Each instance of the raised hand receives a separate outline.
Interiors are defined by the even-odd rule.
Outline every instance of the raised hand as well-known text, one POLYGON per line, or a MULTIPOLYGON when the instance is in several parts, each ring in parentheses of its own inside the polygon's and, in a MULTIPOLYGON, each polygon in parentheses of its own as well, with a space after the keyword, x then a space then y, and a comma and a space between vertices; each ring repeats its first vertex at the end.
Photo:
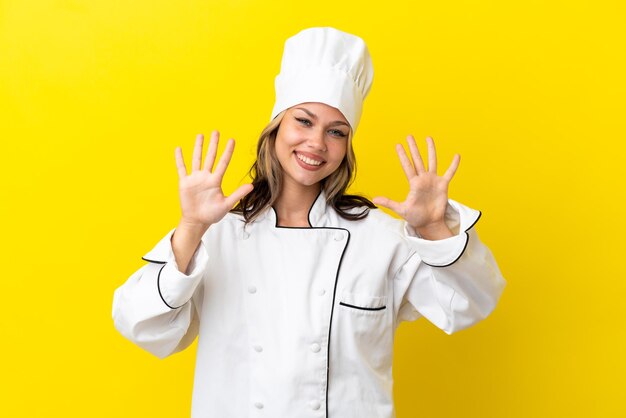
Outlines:
POLYGON ((230 138, 217 165, 213 171, 219 140, 219 132, 215 130, 212 134, 205 159, 204 165, 201 169, 204 136, 200 133, 196 139, 192 160, 192 170, 188 175, 184 161, 181 148, 177 146, 175 154, 179 180, 179 191, 182 214, 181 223, 190 226, 195 226, 206 229, 211 225, 220 221, 238 201, 252 190, 252 184, 243 184, 229 196, 225 196, 221 186, 222 180, 231 158, 235 144, 233 138, 230 138))
POLYGON ((406 220, 408 224, 412 227, 423 237, 427 239, 442 239, 454 235, 444 223, 444 217, 448 200, 448 186, 458 167, 460 160, 460 155, 456 153, 451 164, 443 176, 437 176, 437 160, 434 139, 426 137, 428 149, 428 169, 425 168, 414 137, 409 134, 407 141, 411 155, 411 160, 407 155, 404 148, 401 144, 397 144, 396 148, 400 161, 409 183, 409 192, 404 202, 397 202, 385 197, 377 197, 373 199, 374 203, 392 210, 406 220))

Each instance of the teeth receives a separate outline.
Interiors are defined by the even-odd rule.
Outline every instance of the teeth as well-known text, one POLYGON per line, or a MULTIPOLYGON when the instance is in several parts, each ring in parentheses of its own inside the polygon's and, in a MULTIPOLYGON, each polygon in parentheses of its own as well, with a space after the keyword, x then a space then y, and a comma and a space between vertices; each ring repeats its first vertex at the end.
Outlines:
POLYGON ((318 166, 322 164, 322 162, 320 161, 314 160, 297 153, 296 152, 296 156, 302 161, 310 165, 318 166))

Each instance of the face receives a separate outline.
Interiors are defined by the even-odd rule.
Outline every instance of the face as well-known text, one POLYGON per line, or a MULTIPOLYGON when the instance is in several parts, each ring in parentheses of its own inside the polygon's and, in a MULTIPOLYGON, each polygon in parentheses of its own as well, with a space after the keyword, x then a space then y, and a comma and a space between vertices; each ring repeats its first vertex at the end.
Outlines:
POLYGON ((311 186, 316 185, 339 167, 347 152, 350 125, 339 110, 326 104, 309 102, 293 106, 286 111, 278 130, 275 143, 275 150, 283 170, 285 182, 292 182, 301 186, 311 186))

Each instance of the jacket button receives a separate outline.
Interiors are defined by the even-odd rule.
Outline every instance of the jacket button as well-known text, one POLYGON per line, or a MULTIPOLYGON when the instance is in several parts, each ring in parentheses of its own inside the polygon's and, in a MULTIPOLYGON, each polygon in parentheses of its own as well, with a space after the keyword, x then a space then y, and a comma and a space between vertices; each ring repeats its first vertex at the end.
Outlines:
POLYGON ((244 231, 243 234, 243 239, 246 240, 250 237, 250 233, 246 231, 244 231))
POLYGON ((315 353, 319 352, 321 349, 320 345, 316 343, 312 343, 310 347, 311 351, 315 353))
POLYGON ((336 232, 334 236, 335 241, 339 241, 343 239, 343 234, 340 232, 336 232))
POLYGON ((256 293, 257 290, 255 286, 250 286, 248 287, 248 291, 251 295, 252 294, 256 293))
POLYGON ((253 405, 258 409, 263 409, 264 405, 260 402, 257 402, 253 405))
POLYGON ((318 295, 321 296, 322 296, 326 293, 325 289, 319 289, 318 291, 318 295))
POLYGON ((314 410, 318 410, 321 406, 320 402, 316 400, 314 400, 309 403, 310 408, 314 410))
POLYGON ((256 345, 253 347, 255 351, 260 353, 260 352, 264 351, 263 350, 262 346, 258 345, 256 345))

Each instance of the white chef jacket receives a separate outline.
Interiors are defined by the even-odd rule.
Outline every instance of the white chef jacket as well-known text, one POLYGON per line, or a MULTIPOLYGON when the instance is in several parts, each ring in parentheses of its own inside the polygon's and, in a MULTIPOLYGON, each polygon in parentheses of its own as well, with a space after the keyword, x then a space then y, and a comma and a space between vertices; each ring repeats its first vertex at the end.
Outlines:
POLYGON ((246 226, 241 215, 230 213, 206 231, 185 275, 178 270, 170 240, 173 229, 143 258, 147 263, 114 292, 113 317, 116 328, 127 338, 162 359, 189 346, 199 336, 192 402, 192 418, 264 417, 279 418, 389 418, 395 416, 392 395, 392 360, 394 333, 400 321, 425 317, 448 334, 466 328, 487 316, 494 308, 506 283, 489 249, 481 243, 473 227, 481 214, 449 198, 444 221, 457 235, 433 242, 419 238, 408 224, 374 208, 363 220, 351 221, 340 217, 326 202, 322 191, 309 211, 309 228, 277 226, 276 211, 269 207, 257 220, 246 226))

